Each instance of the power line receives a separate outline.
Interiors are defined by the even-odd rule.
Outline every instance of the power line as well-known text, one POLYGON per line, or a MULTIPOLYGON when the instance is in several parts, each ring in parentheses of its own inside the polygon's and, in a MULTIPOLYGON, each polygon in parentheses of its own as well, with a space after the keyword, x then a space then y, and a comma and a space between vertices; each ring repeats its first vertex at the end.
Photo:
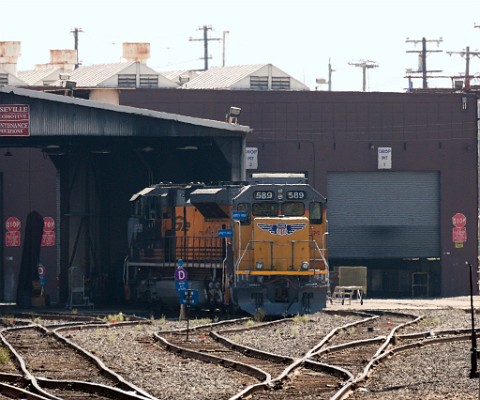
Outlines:
POLYGON ((190 36, 189 41, 203 41, 204 43, 204 71, 208 70, 208 59, 212 58, 208 55, 208 42, 211 41, 222 41, 222 38, 209 38, 208 35, 208 31, 213 29, 212 28, 211 26, 204 25, 203 27, 199 27, 198 30, 203 30, 203 38, 201 39, 195 39, 191 37, 190 36))
MULTIPOLYGON (((427 73, 436 72, 443 72, 440 70, 427 70, 427 66, 426 59, 428 53, 439 52, 443 52, 443 50, 427 50, 427 42, 433 42, 437 43, 437 48, 443 40, 442 38, 437 39, 427 40, 425 37, 420 40, 407 38, 405 43, 412 43, 416 46, 418 43, 422 43, 422 50, 406 50, 407 53, 419 53, 419 65, 417 71, 412 71, 410 70, 406 72, 415 72, 422 73, 423 89, 427 89, 428 87, 427 77, 427 73)), ((409 76, 409 89, 411 82, 409 76)))
POLYGON ((76 52, 76 58, 75 69, 76 69, 80 66, 79 57, 78 47, 79 43, 79 33, 83 32, 82 28, 80 28, 76 27, 71 30, 71 32, 74 36, 74 48, 76 52))
POLYGON ((467 46, 465 50, 459 51, 448 51, 447 54, 451 55, 455 54, 465 58, 466 62, 465 71, 465 82, 464 86, 465 90, 469 90, 470 88, 470 80, 473 76, 470 75, 470 58, 473 56, 480 57, 480 52, 477 51, 471 52, 469 47, 467 46))
POLYGON ((377 68, 378 64, 374 61, 368 60, 361 60, 354 62, 350 62, 347 64, 362 68, 362 74, 363 80, 362 89, 364 93, 366 90, 366 70, 369 69, 377 68))

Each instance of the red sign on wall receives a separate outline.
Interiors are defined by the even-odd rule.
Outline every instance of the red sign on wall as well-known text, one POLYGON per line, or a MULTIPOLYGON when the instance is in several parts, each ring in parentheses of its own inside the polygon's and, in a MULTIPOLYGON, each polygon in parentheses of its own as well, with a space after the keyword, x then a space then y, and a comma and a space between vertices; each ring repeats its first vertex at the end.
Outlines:
POLYGON ((30 134, 29 128, 30 122, 30 112, 29 105, 25 104, 4 104, 0 106, 0 136, 29 136, 30 134))
POLYGON ((55 232, 51 231, 44 231, 42 235, 41 246, 48 247, 55 246, 55 232))
POLYGON ((9 217, 5 222, 5 228, 7 231, 5 234, 5 247, 20 247, 21 234, 20 232, 21 224, 20 220, 16 217, 9 217))
POLYGON ((55 220, 51 217, 43 217, 44 225, 42 237, 41 246, 48 247, 55 246, 55 242, 56 236, 54 231, 55 227, 55 220))
POLYGON ((20 245, 20 240, 21 236, 19 231, 10 231, 5 233, 5 246, 8 247, 19 247, 20 245))
POLYGON ((16 217, 10 217, 6 220, 5 225, 5 227, 7 231, 11 232, 12 231, 19 231, 21 227, 21 223, 19 219, 16 217))
POLYGON ((464 227, 466 224, 466 218, 464 214, 460 213, 456 213, 452 218, 452 225, 455 227, 464 227))
POLYGON ((43 217, 44 225, 43 231, 47 232, 48 231, 53 231, 55 228, 55 220, 51 217, 43 217))
POLYGON ((466 228, 464 227, 455 227, 453 228, 452 229, 452 241, 455 243, 462 243, 467 241, 467 235, 466 228))

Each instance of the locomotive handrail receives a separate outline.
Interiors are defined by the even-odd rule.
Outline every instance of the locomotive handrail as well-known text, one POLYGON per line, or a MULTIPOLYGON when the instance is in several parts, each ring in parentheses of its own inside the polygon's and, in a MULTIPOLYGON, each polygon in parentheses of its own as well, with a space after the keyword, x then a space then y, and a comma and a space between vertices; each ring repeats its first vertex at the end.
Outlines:
MULTIPOLYGON (((269 243, 271 250, 270 259, 271 257, 271 263, 273 263, 273 248, 274 242, 265 240, 250 240, 245 247, 241 255, 237 260, 235 264, 235 271, 238 271, 239 266, 243 259, 251 244, 256 243, 269 243)), ((292 267, 293 269, 294 251, 294 243, 304 242, 309 243, 313 243, 314 249, 318 251, 322 260, 324 263, 326 269, 328 270, 328 263, 324 255, 325 249, 319 247, 318 243, 314 240, 292 240, 292 267)), ((269 267, 273 269, 273 264, 269 267)))
POLYGON ((318 251, 324 263, 327 270, 328 270, 329 266, 327 261, 324 255, 324 252, 327 250, 324 248, 320 248, 315 240, 313 240, 314 245, 315 247, 318 251))
MULTIPOLYGON (((250 244, 259 243, 268 243, 270 244, 271 252, 271 263, 273 259, 273 244, 274 242, 270 240, 271 241, 263 240, 249 240, 249 241, 245 247, 241 255, 238 259, 235 265, 235 270, 237 270, 250 245, 250 244)), ((272 268, 273 268, 273 264, 269 267, 272 268)), ((253 250, 253 245, 252 248, 253 250)))
MULTIPOLYGON (((294 262, 295 256, 294 258, 295 247, 295 243, 313 243, 314 245, 314 252, 317 248, 318 250, 326 268, 328 268, 328 263, 324 255, 325 248, 320 249, 316 241, 312 239, 313 240, 293 240, 291 241, 292 247, 292 255, 291 259, 292 261, 292 265, 291 267, 293 270, 294 266, 294 262)), ((313 261, 318 260, 315 258, 313 258, 313 261)))
POLYGON ((238 268, 250 245, 250 241, 251 242, 250 240, 245 247, 245 248, 242 253, 238 259, 235 264, 235 270, 236 272, 238 268))

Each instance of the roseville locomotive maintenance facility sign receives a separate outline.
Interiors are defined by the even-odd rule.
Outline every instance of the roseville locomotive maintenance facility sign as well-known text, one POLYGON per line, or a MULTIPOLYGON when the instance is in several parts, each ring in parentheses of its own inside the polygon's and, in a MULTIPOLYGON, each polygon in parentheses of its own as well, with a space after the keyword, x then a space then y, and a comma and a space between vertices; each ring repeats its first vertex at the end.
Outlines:
POLYGON ((0 136, 29 136, 30 116, 30 112, 29 105, 23 104, 0 104, 0 136))

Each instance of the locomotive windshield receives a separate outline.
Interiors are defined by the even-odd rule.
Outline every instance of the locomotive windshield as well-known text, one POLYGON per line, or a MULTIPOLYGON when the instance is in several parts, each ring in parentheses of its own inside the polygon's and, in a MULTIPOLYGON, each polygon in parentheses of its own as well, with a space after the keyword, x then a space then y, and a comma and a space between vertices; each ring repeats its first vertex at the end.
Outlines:
POLYGON ((305 208, 303 203, 301 202, 286 202, 282 204, 281 203, 282 210, 281 214, 285 216, 303 216, 305 213, 305 208))
POLYGON ((252 213, 254 216, 271 217, 277 216, 279 213, 279 207, 277 203, 269 202, 263 202, 261 203, 253 203, 252 206, 252 213))
POLYGON ((260 203, 252 203, 252 213, 254 216, 265 217, 274 217, 279 215, 288 216, 303 216, 305 213, 305 208, 303 202, 285 202, 283 203, 264 202, 260 203))

